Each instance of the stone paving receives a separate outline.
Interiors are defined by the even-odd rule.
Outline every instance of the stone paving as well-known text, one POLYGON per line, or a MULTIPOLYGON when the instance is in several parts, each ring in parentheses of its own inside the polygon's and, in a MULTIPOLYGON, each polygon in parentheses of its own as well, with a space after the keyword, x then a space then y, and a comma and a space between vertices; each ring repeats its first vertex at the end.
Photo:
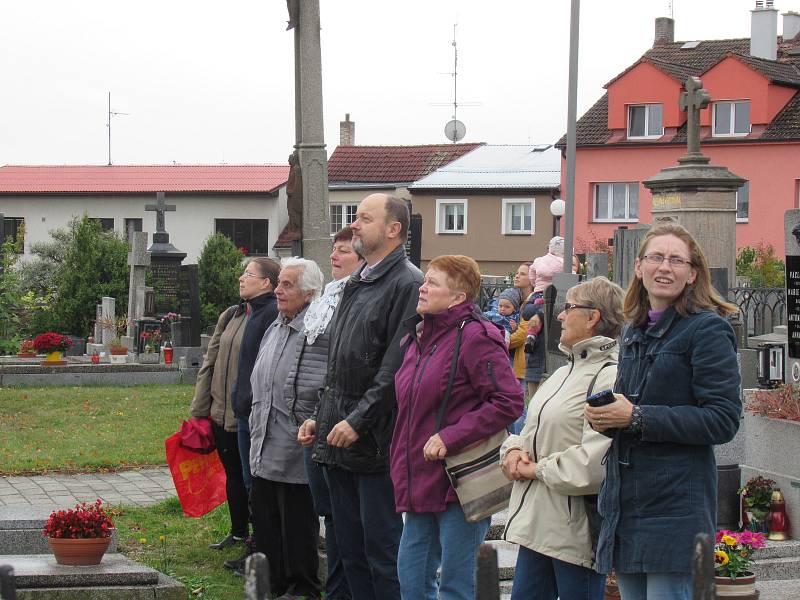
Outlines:
POLYGON ((175 495, 175 491, 171 475, 167 467, 150 468, 110 473, 62 474, 0 477, 0 514, 4 507, 19 509, 26 506, 68 508, 79 502, 94 502, 98 497, 105 503, 143 506, 155 503, 175 495))

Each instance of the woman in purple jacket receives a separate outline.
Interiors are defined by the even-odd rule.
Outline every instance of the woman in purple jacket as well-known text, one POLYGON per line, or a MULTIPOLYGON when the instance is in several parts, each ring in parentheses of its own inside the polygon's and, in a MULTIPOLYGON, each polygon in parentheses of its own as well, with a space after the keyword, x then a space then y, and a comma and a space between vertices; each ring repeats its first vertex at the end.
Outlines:
POLYGON ((490 518, 477 523, 468 523, 445 472, 443 460, 448 453, 454 454, 506 427, 522 413, 523 395, 509 362, 504 340, 496 327, 480 317, 474 302, 480 287, 480 272, 476 262, 467 256, 441 256, 431 261, 420 290, 416 316, 406 322, 409 332, 403 340, 406 349, 403 363, 395 377, 398 414, 391 447, 390 466, 395 493, 396 511, 406 513, 398 558, 398 571, 402 598, 406 600, 473 600, 475 593, 475 571, 476 553, 488 530, 490 518), (458 327, 463 327, 461 348, 451 394, 440 430, 436 432, 436 418, 447 386, 458 327), (441 565, 441 576, 437 587, 436 571, 441 565))

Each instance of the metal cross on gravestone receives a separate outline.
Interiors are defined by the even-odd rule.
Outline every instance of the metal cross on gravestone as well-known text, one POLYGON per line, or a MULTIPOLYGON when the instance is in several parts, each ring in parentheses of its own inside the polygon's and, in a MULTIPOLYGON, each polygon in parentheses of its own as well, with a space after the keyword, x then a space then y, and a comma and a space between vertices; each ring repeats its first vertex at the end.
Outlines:
POLYGON ((679 100, 679 109, 687 112, 687 154, 679 159, 679 163, 708 163, 710 159, 702 154, 700 150, 700 111, 709 105, 711 98, 709 92, 702 87, 702 81, 697 77, 689 77, 684 85, 686 91, 681 93, 679 100))
POLYGON ((165 226, 165 212, 172 211, 176 211, 176 205, 169 205, 165 204, 165 193, 161 192, 157 192, 156 204, 148 204, 144 207, 146 211, 156 211, 156 233, 166 233, 165 226))

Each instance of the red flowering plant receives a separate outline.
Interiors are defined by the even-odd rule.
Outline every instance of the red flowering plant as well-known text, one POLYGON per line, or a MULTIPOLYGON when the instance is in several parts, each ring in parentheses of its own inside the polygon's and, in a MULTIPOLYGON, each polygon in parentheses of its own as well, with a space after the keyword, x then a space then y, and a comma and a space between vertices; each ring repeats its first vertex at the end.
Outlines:
POLYGON ((47 332, 39 335, 33 340, 33 347, 40 353, 64 352, 72 346, 72 341, 69 337, 53 332, 47 332))
POLYGON ((753 551, 765 545, 764 534, 750 531, 736 532, 725 530, 719 530, 716 535, 715 560, 715 571, 718 576, 728 577, 733 580, 748 573, 753 557, 753 551))
POLYGON ((112 519, 102 505, 102 501, 98 498, 94 504, 87 505, 87 503, 76 504, 74 509, 53 511, 44 526, 43 535, 52 538, 65 538, 78 539, 110 537, 114 528, 112 519))
POLYGON ((36 351, 33 340, 23 340, 20 346, 19 354, 32 355, 36 355, 36 351))
POLYGON ((161 343, 162 339, 160 328, 148 331, 142 332, 140 336, 144 346, 145 353, 154 353, 157 346, 161 343))

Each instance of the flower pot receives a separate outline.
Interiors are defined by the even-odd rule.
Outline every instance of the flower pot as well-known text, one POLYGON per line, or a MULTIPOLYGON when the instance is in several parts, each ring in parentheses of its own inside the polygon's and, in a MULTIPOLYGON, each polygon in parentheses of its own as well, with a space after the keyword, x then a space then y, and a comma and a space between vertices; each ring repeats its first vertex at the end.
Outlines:
POLYGON ((46 354, 46 359, 40 364, 43 366, 62 366, 67 364, 66 360, 62 360, 62 351, 54 351, 46 354))
POLYGON ((17 358, 35 358, 38 356, 34 353, 20 353, 22 352, 16 354, 17 358))
POLYGON ((110 353, 110 360, 111 364, 126 364, 128 356, 127 352, 123 354, 118 354, 110 353))
POLYGON ((735 598, 739 600, 754 600, 758 597, 755 586, 756 576, 752 573, 748 571, 743 575, 736 578, 735 580, 727 576, 715 575, 716 593, 716 599, 722 599, 735 598))
POLYGON ((150 353, 142 353, 138 354, 138 362, 141 364, 159 364, 160 354, 158 353, 152 352, 150 353))
POLYGON ((58 564, 74 566, 95 565, 100 564, 103 556, 107 550, 112 537, 88 538, 79 539, 61 538, 52 538, 48 537, 48 543, 53 553, 58 564))

